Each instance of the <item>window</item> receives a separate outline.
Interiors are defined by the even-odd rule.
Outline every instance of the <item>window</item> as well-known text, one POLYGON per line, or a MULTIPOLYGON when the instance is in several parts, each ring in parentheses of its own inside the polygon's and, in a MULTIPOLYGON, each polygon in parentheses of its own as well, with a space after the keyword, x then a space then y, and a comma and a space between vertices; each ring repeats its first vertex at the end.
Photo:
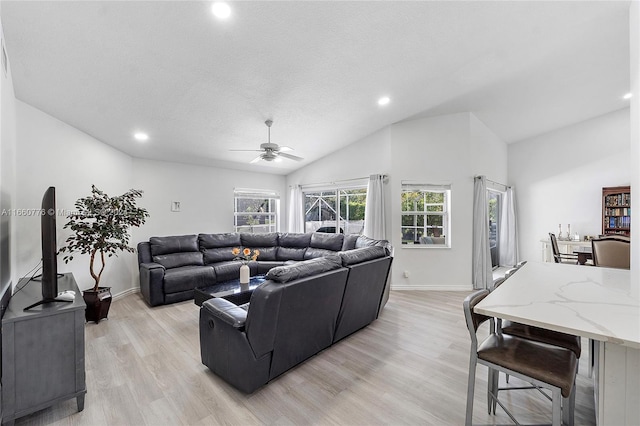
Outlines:
POLYGON ((361 234, 364 227, 364 215, 367 192, 366 185, 322 190, 304 190, 305 232, 321 232, 355 234, 361 234))
POLYGON ((402 206, 401 211, 401 218, 402 244, 406 246, 411 245, 417 245, 421 247, 451 247, 450 214, 451 185, 411 184, 403 183, 401 195, 402 206))
POLYGON ((275 232, 278 230, 279 200, 279 195, 273 191, 247 190, 236 189, 234 192, 234 232, 259 233, 275 232))
POLYGON ((500 215, 503 193, 488 188, 488 205, 490 250, 493 269, 499 267, 499 243, 500 221, 500 215))

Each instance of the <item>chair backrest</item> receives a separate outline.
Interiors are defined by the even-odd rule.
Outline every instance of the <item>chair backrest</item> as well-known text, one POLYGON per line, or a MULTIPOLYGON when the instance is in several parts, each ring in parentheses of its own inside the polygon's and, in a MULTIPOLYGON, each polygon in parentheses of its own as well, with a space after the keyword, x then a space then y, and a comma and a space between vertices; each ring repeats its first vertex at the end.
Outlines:
MULTIPOLYGON (((467 327, 469 331, 472 343, 472 348, 477 349, 477 339, 476 332, 480 325, 486 321, 492 319, 492 317, 487 316, 475 313, 473 308, 490 293, 488 289, 482 289, 468 295, 463 302, 463 306, 467 327)), ((494 333, 493 327, 491 327, 490 332, 494 333)))
POLYGON ((555 263, 560 263, 560 254, 555 234, 551 233, 549 233, 549 235, 551 242, 553 255, 555 263))
POLYGON ((611 237, 600 239, 596 239, 592 240, 592 253, 593 261, 595 266, 608 267, 626 269, 630 269, 630 241, 627 239, 623 239, 611 237))

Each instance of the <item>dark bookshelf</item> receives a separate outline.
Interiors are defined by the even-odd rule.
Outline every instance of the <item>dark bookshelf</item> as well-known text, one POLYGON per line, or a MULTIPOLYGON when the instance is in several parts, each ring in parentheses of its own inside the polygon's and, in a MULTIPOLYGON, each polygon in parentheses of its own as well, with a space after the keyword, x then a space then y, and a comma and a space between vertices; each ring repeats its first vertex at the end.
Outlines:
POLYGON ((621 235, 630 237, 631 225, 631 195, 630 186, 620 186, 616 187, 606 187, 602 189, 602 235, 621 235))

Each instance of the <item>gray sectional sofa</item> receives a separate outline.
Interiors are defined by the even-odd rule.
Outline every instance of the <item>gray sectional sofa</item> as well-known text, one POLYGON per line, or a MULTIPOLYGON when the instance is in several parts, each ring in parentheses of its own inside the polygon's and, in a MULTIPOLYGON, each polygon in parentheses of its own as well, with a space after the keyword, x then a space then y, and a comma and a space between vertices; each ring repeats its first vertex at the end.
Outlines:
POLYGON ((321 257, 271 269, 266 276, 267 280, 253 291, 248 305, 238 306, 223 298, 212 298, 203 303, 200 312, 200 341, 202 362, 216 374, 241 391, 251 393, 296 365, 372 322, 378 315, 392 260, 386 248, 373 246, 343 251, 338 254, 324 253, 321 257))
MULTIPOLYGON (((252 275, 265 274, 273 268, 287 263, 296 262, 323 257, 341 252, 372 246, 384 247, 389 255, 392 249, 387 241, 371 239, 365 236, 321 233, 275 233, 259 234, 237 233, 221 233, 159 237, 151 237, 148 242, 138 243, 138 256, 141 294, 150 307, 192 299, 195 288, 212 286, 218 283, 238 278, 241 262, 235 260, 231 250, 235 247, 245 247, 261 250, 257 261, 249 263, 252 275)), ((383 295, 383 305, 388 296, 388 285, 383 295)))

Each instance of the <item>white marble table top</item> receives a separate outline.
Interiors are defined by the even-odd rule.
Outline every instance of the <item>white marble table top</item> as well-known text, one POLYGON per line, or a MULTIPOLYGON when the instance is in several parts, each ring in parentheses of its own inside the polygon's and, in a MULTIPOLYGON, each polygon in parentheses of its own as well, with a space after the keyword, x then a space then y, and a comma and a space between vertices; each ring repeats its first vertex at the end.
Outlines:
POLYGON ((528 262, 475 307, 475 312, 593 339, 640 349, 640 283, 631 284, 631 275, 629 270, 551 263, 528 262))

